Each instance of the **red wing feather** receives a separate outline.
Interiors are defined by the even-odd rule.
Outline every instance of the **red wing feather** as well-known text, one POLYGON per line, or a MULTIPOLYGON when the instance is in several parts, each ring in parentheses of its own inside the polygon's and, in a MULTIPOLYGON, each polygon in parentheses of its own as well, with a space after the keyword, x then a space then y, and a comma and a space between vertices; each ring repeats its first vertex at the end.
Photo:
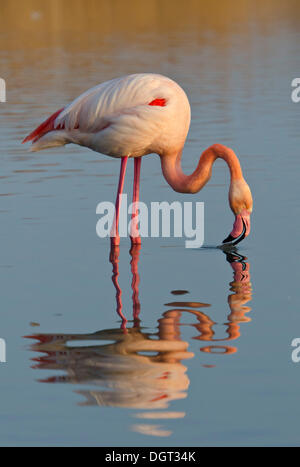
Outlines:
POLYGON ((158 98, 154 100, 149 103, 148 105, 153 106, 165 106, 166 104, 166 99, 162 98, 158 98))
POLYGON ((24 139, 23 143, 33 140, 33 142, 37 141, 40 138, 47 133, 53 130, 54 130, 54 122, 58 116, 64 109, 64 107, 53 114, 29 135, 24 139))

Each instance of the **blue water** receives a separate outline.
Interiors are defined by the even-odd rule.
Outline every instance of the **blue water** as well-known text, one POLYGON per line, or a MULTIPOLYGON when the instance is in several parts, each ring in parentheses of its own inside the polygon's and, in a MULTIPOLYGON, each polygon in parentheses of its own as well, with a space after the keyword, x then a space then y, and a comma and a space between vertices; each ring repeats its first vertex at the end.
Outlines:
MULTIPOLYGON (((0 445, 147 446, 299 445, 299 366, 291 360, 291 341, 300 334, 298 257, 299 253, 299 106, 291 101, 291 82, 299 70, 299 33, 294 24, 279 16, 270 19, 270 27, 264 29, 251 20, 247 29, 219 35, 212 30, 200 37, 195 29, 174 31, 166 42, 158 31, 146 36, 140 31, 136 39, 106 35, 106 40, 96 47, 77 49, 66 43, 29 50, 21 45, 12 51, 0 51, 0 69, 8 88, 7 103, 0 105, 0 220, 1 336, 7 344, 7 363, 0 364, 0 445), (205 205, 205 246, 192 251, 184 247, 184 239, 144 238, 141 250, 130 253, 130 240, 122 238, 117 266, 127 331, 121 329, 122 321, 117 313, 116 290, 112 280, 112 264, 109 260, 109 241, 96 236, 96 206, 101 200, 114 201, 119 169, 119 162, 77 146, 30 154, 19 142, 43 119, 89 87, 112 77, 138 71, 152 71, 166 74, 179 82, 187 92, 192 106, 192 123, 183 158, 183 168, 188 173, 194 170, 201 152, 212 143, 221 142, 233 148, 239 157, 254 198, 251 235, 229 255, 216 248, 231 229, 233 218, 227 202, 229 175, 223 161, 216 161, 210 183, 197 196, 174 193, 162 177, 158 156, 150 155, 142 160, 141 200, 147 203, 154 201, 203 201, 205 205), (133 308, 131 261, 138 265, 139 297, 135 296, 133 308)), ((124 191, 131 197, 133 164, 129 163, 124 191)))

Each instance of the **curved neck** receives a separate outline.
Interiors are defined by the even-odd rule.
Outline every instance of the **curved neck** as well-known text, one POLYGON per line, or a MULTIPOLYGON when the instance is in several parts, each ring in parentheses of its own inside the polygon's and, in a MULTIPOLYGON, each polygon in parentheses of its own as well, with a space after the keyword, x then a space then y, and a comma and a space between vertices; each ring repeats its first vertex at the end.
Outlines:
POLYGON ((210 178, 213 164, 217 158, 222 158, 227 164, 229 168, 231 177, 231 181, 236 180, 243 179, 242 171, 239 160, 233 150, 220 144, 214 144, 204 151, 201 156, 198 164, 194 172, 190 175, 185 175, 182 170, 181 163, 182 149, 177 153, 168 153, 160 156, 163 175, 168 183, 175 191, 183 193, 195 193, 201 190, 210 178))

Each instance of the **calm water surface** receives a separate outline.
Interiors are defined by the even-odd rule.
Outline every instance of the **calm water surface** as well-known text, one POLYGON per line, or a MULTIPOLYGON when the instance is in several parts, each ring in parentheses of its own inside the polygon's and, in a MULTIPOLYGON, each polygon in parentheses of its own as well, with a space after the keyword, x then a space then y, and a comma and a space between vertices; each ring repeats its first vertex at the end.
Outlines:
MULTIPOLYGON (((17 12, 15 2, 1 1, 3 20, 0 33, 0 76, 6 79, 8 89, 7 104, 0 104, 0 210, 2 251, 0 257, 1 309, 1 336, 7 342, 7 363, 0 366, 0 444, 5 445, 199 446, 206 445, 300 445, 300 366, 291 362, 291 340, 300 335, 299 280, 299 107, 291 101, 291 80, 299 75, 299 7, 296 2, 265 2, 259 11, 253 2, 231 2, 227 9, 214 9, 205 2, 188 2, 184 12, 176 1, 172 15, 150 0, 146 11, 134 9, 133 16, 117 2, 113 12, 106 1, 100 2, 104 10, 93 12, 92 2, 76 2, 71 20, 57 5, 51 12, 40 2, 25 1, 21 14, 17 12), (96 206, 102 200, 114 201, 119 169, 119 162, 74 146, 32 154, 19 142, 43 119, 89 87, 116 76, 139 71, 161 72, 178 81, 188 94, 192 108, 192 123, 182 163, 186 173, 193 171, 204 148, 217 141, 235 148, 254 196, 251 236, 234 251, 227 253, 215 248, 230 231, 233 220, 227 201, 229 174, 222 160, 215 164, 211 181, 197 196, 175 194, 163 179, 157 155, 143 158, 141 194, 142 201, 205 201, 205 246, 198 250, 186 250, 182 239, 145 239, 141 248, 130 249, 130 242, 124 238, 119 249, 109 256, 109 241, 96 238, 96 206), (102 18, 103 29, 97 27, 97 16, 102 18), (130 16, 130 22, 121 21, 122 15, 130 16)), ((125 192, 131 197, 132 164, 128 164, 125 192)))

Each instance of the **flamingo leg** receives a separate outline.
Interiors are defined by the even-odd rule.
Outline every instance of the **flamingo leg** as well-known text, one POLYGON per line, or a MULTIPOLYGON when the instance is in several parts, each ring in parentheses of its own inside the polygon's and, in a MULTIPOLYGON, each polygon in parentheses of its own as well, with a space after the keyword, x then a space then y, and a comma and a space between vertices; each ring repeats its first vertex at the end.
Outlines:
POLYGON ((126 170, 126 168, 128 160, 128 156, 124 157, 122 157, 121 162, 119 181, 118 188, 117 196, 115 206, 115 214, 112 228, 111 233, 111 244, 116 246, 120 244, 119 230, 118 225, 119 227, 120 202, 120 198, 123 191, 124 182, 126 170))
POLYGON ((138 214, 139 192, 140 181, 141 161, 141 157, 134 158, 134 173, 133 196, 133 200, 134 206, 132 214, 131 223, 131 240, 132 244, 141 244, 141 238, 138 231, 138 214))

